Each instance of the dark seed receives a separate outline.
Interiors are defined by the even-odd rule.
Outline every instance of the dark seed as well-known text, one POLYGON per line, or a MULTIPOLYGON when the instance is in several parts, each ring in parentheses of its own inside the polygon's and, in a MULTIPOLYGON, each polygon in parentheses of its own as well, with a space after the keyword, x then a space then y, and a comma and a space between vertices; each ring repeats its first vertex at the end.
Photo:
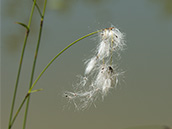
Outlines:
POLYGON ((110 66, 108 67, 110 72, 112 73, 113 72, 113 68, 110 66))

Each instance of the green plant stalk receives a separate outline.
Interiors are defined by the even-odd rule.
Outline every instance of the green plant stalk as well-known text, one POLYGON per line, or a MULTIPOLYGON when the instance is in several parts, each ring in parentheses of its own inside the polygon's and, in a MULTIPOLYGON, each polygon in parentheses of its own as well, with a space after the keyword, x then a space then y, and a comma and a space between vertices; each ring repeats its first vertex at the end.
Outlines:
POLYGON ((9 126, 10 129, 11 129, 12 125, 14 124, 15 120, 19 113, 24 104, 26 100, 29 96, 31 94, 28 93, 25 97, 20 106, 16 113, 9 126))
MULTIPOLYGON (((39 7, 37 3, 35 4, 37 5, 35 5, 37 9, 40 16, 42 17, 42 14, 39 7)), ((35 0, 33 0, 33 1, 34 1, 35 0)))
POLYGON ((10 124, 11 126, 11 122, 13 115, 14 108, 16 97, 18 86, 20 76, 22 65, 24 54, 25 50, 28 37, 30 30, 29 31, 31 22, 32 19, 35 6, 36 0, 34 0, 34 2, 32 6, 31 12, 28 24, 27 29, 25 36, 24 42, 21 55, 20 60, 20 62, 18 70, 16 82, 13 96, 12 104, 10 114, 9 122, 8 126, 9 124, 8 128, 10 129, 11 128, 10 124))
POLYGON ((99 32, 103 30, 99 30, 94 32, 93 32, 86 35, 76 40, 70 44, 66 47, 53 58, 42 71, 32 85, 25 97, 18 109, 14 117, 13 118, 12 122, 10 126, 12 126, 19 113, 25 102, 28 96, 30 96, 31 92, 32 94, 32 89, 33 89, 35 85, 38 81, 40 78, 49 67, 55 60, 56 59, 64 52, 73 45, 80 41, 81 40, 86 38, 99 32))
MULTIPOLYGON (((46 6, 47 4, 47 0, 45 0, 43 12, 43 15, 41 17, 40 27, 38 39, 37 45, 34 58, 34 62, 33 63, 31 76, 29 88, 32 86, 34 74, 36 65, 37 58, 40 44, 41 37, 42 33, 43 25, 44 18, 46 6)), ((23 124, 23 129, 27 128, 26 127, 26 124, 28 113, 30 98, 30 94, 27 99, 26 107, 25 112, 23 124)), ((37 8, 38 10, 38 6, 37 4, 37 8)), ((40 13, 40 10, 39 11, 40 13)))
POLYGON ((39 75, 35 81, 32 85, 28 92, 28 93, 32 93, 31 92, 35 85, 43 74, 48 68, 55 60, 57 58, 64 52, 73 45, 80 41, 81 40, 86 38, 101 31, 103 30, 99 30, 94 32, 93 32, 86 35, 76 40, 70 44, 66 47, 53 58, 47 65, 39 75))

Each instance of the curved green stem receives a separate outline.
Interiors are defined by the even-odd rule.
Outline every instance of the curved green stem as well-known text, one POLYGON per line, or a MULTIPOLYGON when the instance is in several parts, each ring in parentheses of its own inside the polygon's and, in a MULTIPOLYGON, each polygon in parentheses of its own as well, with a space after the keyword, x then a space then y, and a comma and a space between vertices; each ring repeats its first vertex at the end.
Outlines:
POLYGON ((22 51, 21 57, 20 58, 20 62, 18 70, 17 78, 16 81, 15 88, 13 96, 12 104, 11 108, 9 121, 8 128, 9 129, 11 128, 11 122, 13 115, 14 108, 16 97, 18 86, 20 76, 22 65, 24 54, 25 50, 28 37, 29 33, 30 26, 33 15, 34 10, 36 2, 36 0, 34 0, 34 3, 33 3, 30 16, 27 28, 28 28, 26 32, 23 46, 22 51))
MULTIPOLYGON (((42 14, 40 9, 37 3, 35 4, 37 5, 35 5, 37 9, 40 16, 42 17, 42 14)), ((33 1, 34 1, 35 0, 33 0, 33 1)))
MULTIPOLYGON (((40 44, 41 37, 42 33, 43 23, 45 11, 47 3, 47 0, 45 0, 44 5, 43 14, 41 18, 40 27, 38 39, 37 45, 36 49, 33 63, 31 76, 29 88, 31 88, 33 81, 34 74, 36 65, 37 58, 40 44)), ((26 124, 28 113, 30 98, 30 94, 27 99, 27 101, 26 106, 24 119, 23 124, 23 129, 27 128, 26 127, 26 124)), ((38 6, 37 3, 36 5, 38 6)))
MULTIPOLYGON (((76 40, 70 44, 66 47, 53 58, 47 65, 39 75, 32 85, 24 99, 18 109, 12 121, 14 122, 20 111, 26 100, 26 99, 30 94, 31 92, 32 94, 32 89, 33 89, 35 85, 44 73, 55 60, 57 58, 64 52, 73 45, 75 44, 81 40, 86 38, 99 32, 103 30, 99 30, 94 32, 93 32, 86 35, 76 40)), ((12 126, 13 123, 12 122, 10 126, 12 126)))
POLYGON ((64 52, 73 45, 80 41, 81 40, 88 37, 101 31, 103 30, 99 30, 94 32, 93 32, 86 35, 76 40, 70 44, 55 56, 47 65, 39 75, 35 81, 32 85, 28 92, 28 93, 32 93, 31 92, 35 85, 43 74, 54 61, 56 58, 57 58, 64 52))

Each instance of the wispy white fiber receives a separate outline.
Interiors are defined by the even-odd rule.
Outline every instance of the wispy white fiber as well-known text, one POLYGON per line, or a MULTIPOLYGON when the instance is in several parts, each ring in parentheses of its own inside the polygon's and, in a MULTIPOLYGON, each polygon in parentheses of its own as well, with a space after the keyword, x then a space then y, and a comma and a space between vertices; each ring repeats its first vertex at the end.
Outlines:
POLYGON ((94 67, 96 63, 97 59, 97 57, 94 57, 90 59, 87 65, 85 70, 85 74, 89 74, 94 67))
POLYGON ((109 42, 102 40, 99 45, 98 48, 98 55, 97 55, 101 61, 103 58, 104 58, 109 56, 110 52, 110 46, 109 42))

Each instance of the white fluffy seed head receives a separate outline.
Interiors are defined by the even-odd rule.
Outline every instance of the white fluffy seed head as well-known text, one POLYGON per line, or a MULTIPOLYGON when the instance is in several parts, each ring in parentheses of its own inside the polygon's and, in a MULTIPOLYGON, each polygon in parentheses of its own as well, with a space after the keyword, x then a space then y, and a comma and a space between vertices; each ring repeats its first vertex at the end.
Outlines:
POLYGON ((103 58, 104 58, 109 56, 110 52, 110 44, 105 40, 106 41, 102 40, 99 45, 98 48, 98 56, 101 61, 103 58))
MULTIPOLYGON (((106 52, 112 50, 110 51, 114 51, 123 50, 124 44, 125 46, 124 39, 124 34, 120 32, 117 28, 113 27, 109 27, 111 28, 104 29, 100 34, 100 39, 102 43, 102 41, 109 44, 109 46, 112 46, 107 48, 109 49, 105 49, 106 51, 106 52)), ((102 51, 99 49, 102 47, 99 47, 98 51, 102 51)), ((104 52, 104 57, 106 53, 104 52)))
POLYGON ((124 34, 120 32, 117 28, 116 28, 112 29, 114 43, 113 48, 115 50, 123 50, 124 45, 125 47, 124 38, 124 34))
POLYGON ((85 71, 85 75, 89 74, 91 72, 95 65, 97 61, 97 57, 93 57, 88 61, 85 71))
POLYGON ((97 88, 101 89, 102 86, 105 80, 105 68, 106 67, 102 66, 99 71, 95 80, 94 84, 97 88))
POLYGON ((70 100, 75 105, 76 109, 80 110, 85 109, 89 106, 101 95, 102 99, 108 92, 112 87, 116 87, 118 83, 118 77, 120 73, 116 73, 116 69, 114 69, 112 65, 113 61, 112 58, 113 52, 117 52, 117 54, 119 50, 123 50, 124 44, 125 46, 124 39, 124 34, 120 32, 117 28, 113 27, 111 27, 103 30, 99 35, 100 41, 96 50, 96 55, 94 56, 90 59, 86 61, 85 77, 80 76, 80 78, 79 82, 75 86, 75 92, 65 92, 64 96, 70 100))
POLYGON ((102 94, 106 95, 110 88, 111 88, 111 83, 112 85, 111 80, 112 79, 108 78, 106 80, 105 78, 104 84, 102 86, 102 94))
POLYGON ((98 90, 92 88, 92 89, 85 91, 86 90, 82 90, 78 92, 66 92, 65 91, 64 96, 74 103, 75 108, 78 110, 83 110, 90 106, 96 99, 98 97, 96 96, 98 92, 98 90))
POLYGON ((97 88, 101 90, 102 92, 103 97, 105 94, 106 96, 106 94, 112 86, 113 77, 114 75, 114 71, 112 67, 113 66, 103 65, 104 66, 100 67, 99 73, 98 73, 94 83, 96 87, 97 88))

